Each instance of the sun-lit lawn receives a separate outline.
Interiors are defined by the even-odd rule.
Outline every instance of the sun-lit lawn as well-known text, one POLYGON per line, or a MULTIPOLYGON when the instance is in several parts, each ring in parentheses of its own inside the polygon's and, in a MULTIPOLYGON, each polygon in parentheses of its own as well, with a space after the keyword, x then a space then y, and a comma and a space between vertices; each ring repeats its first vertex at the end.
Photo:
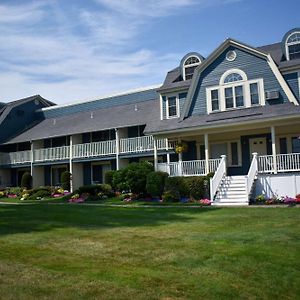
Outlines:
POLYGON ((300 291, 300 208, 198 208, 194 209, 174 208, 131 208, 49 204, 35 205, 0 205, 0 299, 181 299, 299 299, 300 291))

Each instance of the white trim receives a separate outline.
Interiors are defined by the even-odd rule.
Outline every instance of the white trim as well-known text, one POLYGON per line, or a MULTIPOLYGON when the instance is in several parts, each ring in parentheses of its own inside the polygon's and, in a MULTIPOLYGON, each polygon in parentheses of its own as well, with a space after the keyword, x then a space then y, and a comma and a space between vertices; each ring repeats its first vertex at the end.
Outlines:
MULTIPOLYGON (((207 114, 214 113, 221 111, 226 111, 236 109, 241 109, 247 107, 251 107, 261 105, 265 105, 264 83, 262 78, 257 79, 242 81, 238 81, 231 83, 220 85, 211 86, 206 88, 207 114), (243 86, 243 91, 244 105, 240 107, 226 108, 225 97, 225 88, 231 87, 233 88, 237 86, 243 86), (253 105, 251 103, 250 86, 253 82, 258 84, 259 104, 253 105), (211 96, 211 90, 219 90, 219 110, 212 111, 211 96)), ((225 79, 228 74, 222 78, 225 79)), ((222 76, 226 73, 226 71, 222 76)), ((233 104, 236 105, 236 103, 233 104)))
POLYGON ((191 54, 191 55, 187 57, 184 61, 182 65, 183 71, 182 69, 183 80, 186 80, 186 74, 185 69, 191 67, 197 66, 201 64, 201 60, 197 55, 193 54, 191 54), (186 61, 190 58, 192 57, 196 57, 199 61, 198 63, 188 64, 190 65, 185 65, 186 61))
POLYGON ((52 106, 50 107, 42 108, 36 111, 45 111, 72 106, 79 105, 84 103, 88 103, 97 101, 104 100, 108 98, 111 98, 119 96, 123 96, 146 91, 160 88, 161 86, 161 84, 157 84, 151 86, 128 90, 123 92, 117 92, 112 94, 108 94, 103 96, 100 96, 96 98, 90 99, 84 99, 75 101, 70 103, 59 105, 52 106))
POLYGON ((298 106, 299 104, 290 89, 279 70, 271 56, 271 55, 268 54, 268 58, 267 60, 268 64, 273 72, 275 76, 282 88, 288 98, 288 100, 298 106))
POLYGON ((163 99, 161 94, 159 94, 160 108, 160 120, 163 120, 163 99))
POLYGON ((180 117, 180 113, 179 98, 179 94, 168 94, 170 95, 165 95, 166 99, 166 119, 171 119, 178 118, 180 117), (172 98, 175 97, 176 103, 176 115, 172 116, 169 116, 169 98, 172 98))
POLYGON ((233 74, 231 73, 236 73, 240 75, 240 76, 244 79, 238 82, 246 81, 247 80, 247 76, 245 72, 239 69, 230 69, 223 73, 223 74, 220 79, 219 83, 220 85, 229 84, 233 84, 231 83, 224 83, 224 81, 228 75, 233 74))
POLYGON ((300 31, 294 31, 290 33, 285 40, 285 44, 286 58, 289 62, 290 58, 290 55, 288 47, 291 45, 295 45, 300 44, 300 41, 294 42, 292 42, 288 43, 288 39, 294 34, 299 33, 300 35, 300 31))
POLYGON ((299 101, 300 99, 300 71, 296 72, 298 73, 298 91, 299 101))

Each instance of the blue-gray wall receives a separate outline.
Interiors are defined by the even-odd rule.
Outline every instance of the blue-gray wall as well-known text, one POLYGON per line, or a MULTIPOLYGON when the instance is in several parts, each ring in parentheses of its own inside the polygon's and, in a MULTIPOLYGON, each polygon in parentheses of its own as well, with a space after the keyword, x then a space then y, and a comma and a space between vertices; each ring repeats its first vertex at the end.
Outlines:
POLYGON ((3 121, 0 126, 0 143, 20 133, 33 125, 41 120, 41 116, 39 117, 36 116, 35 111, 45 106, 39 100, 39 104, 35 104, 33 99, 32 101, 19 105, 11 109, 9 113, 3 121))
POLYGON ((107 108, 116 106, 129 104, 141 102, 156 99, 158 99, 158 95, 156 89, 148 90, 140 92, 133 93, 125 95, 110 97, 103 99, 82 103, 72 105, 64 107, 60 107, 53 109, 37 113, 40 115, 42 114, 46 119, 48 118, 59 117, 85 111, 89 111, 91 110, 107 108))
POLYGON ((297 98, 298 102, 300 102, 300 95, 299 88, 298 73, 296 72, 293 73, 285 74, 284 77, 288 85, 292 91, 295 97, 297 98))
MULTIPOLYGON (((249 80, 264 78, 264 91, 278 90, 280 94, 279 103, 286 102, 288 101, 288 99, 276 78, 265 59, 256 56, 232 46, 229 46, 223 53, 201 73, 192 102, 189 113, 189 115, 205 114, 207 113, 206 98, 206 88, 212 86, 219 85, 219 82, 222 75, 228 70, 236 68, 245 72, 249 80), (235 60, 230 62, 226 60, 226 53, 230 50, 236 51, 237 56, 235 60)), ((271 103, 266 102, 266 105, 274 103, 274 101, 271 103)))

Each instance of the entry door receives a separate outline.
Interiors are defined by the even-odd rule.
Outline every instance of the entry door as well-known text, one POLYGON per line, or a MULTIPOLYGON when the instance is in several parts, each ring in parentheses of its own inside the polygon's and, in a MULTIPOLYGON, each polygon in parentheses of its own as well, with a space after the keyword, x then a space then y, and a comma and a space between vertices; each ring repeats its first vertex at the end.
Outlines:
POLYGON ((267 151, 266 138, 264 137, 260 137, 262 138, 254 138, 249 140, 250 150, 250 157, 252 160, 252 153, 256 152, 259 155, 267 155, 267 151))

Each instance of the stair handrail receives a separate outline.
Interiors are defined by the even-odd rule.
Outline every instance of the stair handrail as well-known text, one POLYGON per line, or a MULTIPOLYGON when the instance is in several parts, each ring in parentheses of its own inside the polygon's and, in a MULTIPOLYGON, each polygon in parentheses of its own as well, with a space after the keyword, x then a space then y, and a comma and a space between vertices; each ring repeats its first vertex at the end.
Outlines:
POLYGON ((226 155, 222 155, 221 158, 221 160, 217 169, 214 175, 210 180, 210 199, 213 203, 215 195, 223 179, 226 175, 226 155))
POLYGON ((252 152, 252 159, 250 167, 248 173, 246 177, 246 182, 247 194, 250 195, 251 190, 255 179, 256 179, 258 172, 258 153, 254 152, 253 154, 252 152))

